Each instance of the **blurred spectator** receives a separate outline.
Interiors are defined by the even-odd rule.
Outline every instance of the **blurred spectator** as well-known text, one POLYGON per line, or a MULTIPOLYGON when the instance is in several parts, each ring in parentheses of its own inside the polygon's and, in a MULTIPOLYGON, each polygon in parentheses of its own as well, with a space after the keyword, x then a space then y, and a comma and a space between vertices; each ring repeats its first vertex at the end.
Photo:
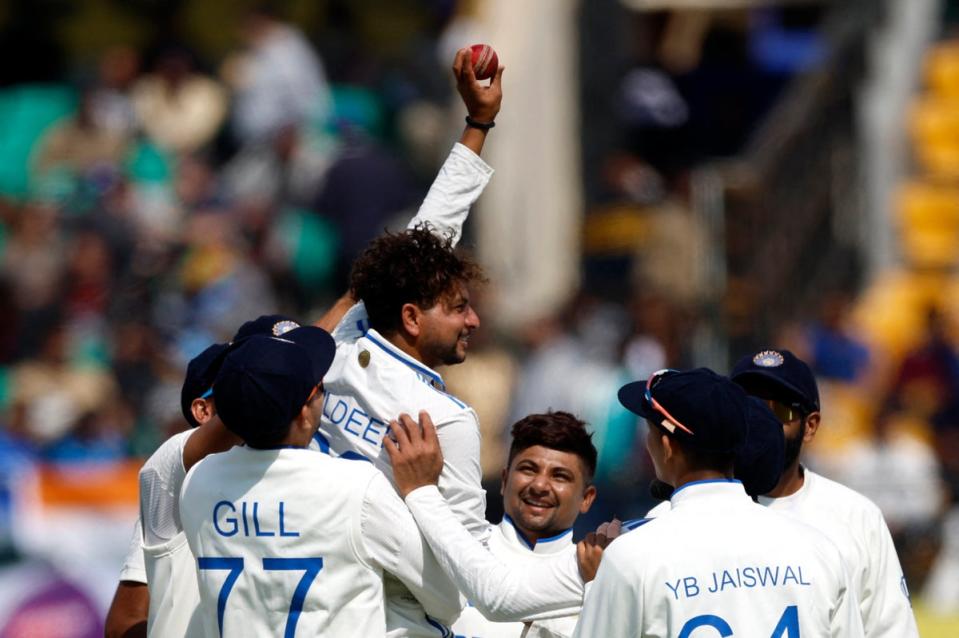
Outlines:
POLYGON ((355 128, 349 131, 340 150, 326 177, 324 185, 315 203, 315 210, 336 223, 340 233, 341 272, 347 271, 350 262, 372 238, 378 235, 397 217, 407 210, 412 209, 425 193, 418 192, 410 174, 400 160, 386 148, 355 128), (376 188, 368 188, 368 184, 376 184, 376 188))
POLYGON ((159 376, 162 372, 162 350, 159 336, 154 328, 147 323, 126 318, 113 332, 114 349, 112 353, 113 368, 121 395, 134 406, 142 406, 151 389, 159 380, 159 376))
POLYGON ((826 379, 852 383, 863 381, 870 359, 869 348, 851 333, 848 327, 850 299, 845 293, 834 292, 823 296, 819 309, 819 319, 810 326, 808 336, 811 365, 816 376, 826 379))
POLYGON ((260 3, 249 12, 243 26, 243 36, 249 49, 244 56, 228 61, 224 73, 236 92, 234 122, 236 134, 242 143, 267 141, 285 126, 297 127, 310 122, 323 123, 329 110, 329 90, 320 59, 304 36, 297 28, 280 20, 271 3, 260 3))
POLYGON ((71 350, 72 342, 68 325, 59 317, 51 316, 46 327, 35 324, 30 328, 43 334, 40 348, 35 358, 25 360, 12 369, 12 388, 11 403, 15 417, 10 428, 28 440, 43 444, 64 436, 83 415, 100 410, 117 392, 115 380, 111 374, 96 366, 89 364, 81 365, 74 362, 71 350))
POLYGON ((708 239, 706 231, 679 197, 670 197, 655 208, 648 216, 649 228, 644 243, 636 249, 633 277, 633 289, 650 289, 678 308, 691 307, 704 297, 706 282, 705 269, 700 265, 708 239))
POLYGON ((182 155, 177 163, 173 181, 173 190, 179 205, 185 213, 215 207, 221 203, 222 195, 219 191, 219 175, 215 169, 202 155, 182 155))
POLYGON ((111 293, 115 266, 112 254, 106 240, 99 234, 91 230, 85 230, 74 236, 69 247, 65 277, 66 285, 60 300, 68 316, 74 317, 89 316, 103 316, 107 311, 111 293))
POLYGON ((906 411, 929 422, 938 417, 946 410, 954 397, 959 396, 959 356, 949 340, 945 318, 934 307, 927 312, 925 337, 917 347, 905 354, 893 379, 888 399, 893 409, 906 411))
MULTIPOLYGON (((331 140, 311 136, 304 130, 289 123, 275 130, 273 137, 263 143, 246 146, 225 166, 222 175, 224 191, 230 200, 261 206, 276 203, 313 207, 324 183, 328 178, 327 172, 334 158, 336 147, 331 140)), ((366 189, 375 192, 380 189, 366 189)))
POLYGON ((127 456, 127 442, 132 432, 134 418, 132 407, 121 397, 117 396, 95 411, 82 415, 69 430, 66 435, 58 439, 45 449, 43 455, 45 459, 56 462, 101 462, 120 461, 127 456))
POLYGON ((2 254, 2 266, 11 283, 14 301, 17 307, 24 312, 29 312, 47 307, 57 301, 64 265, 63 242, 60 229, 59 213, 53 206, 37 203, 29 203, 19 208, 15 214, 12 231, 2 254))
POLYGON ((63 169, 75 174, 83 175, 99 167, 118 165, 122 160, 129 141, 126 131, 109 128, 101 124, 95 116, 94 105, 95 94, 93 87, 86 87, 81 91, 78 107, 75 115, 58 123, 48 131, 40 142, 34 156, 34 168, 41 175, 55 169, 63 169))
POLYGON ((936 549, 936 540, 945 497, 936 453, 926 441, 908 432, 915 427, 902 415, 877 420, 872 438, 857 440, 842 450, 841 461, 836 463, 834 473, 837 480, 868 497, 881 509, 899 553, 907 581, 911 583, 920 583, 927 572, 936 549))
POLYGON ((234 226, 235 219, 229 214, 207 213, 193 217, 186 230, 184 253, 174 281, 175 285, 169 293, 181 301, 174 323, 184 361, 211 342, 222 341, 235 331, 239 318, 268 314, 276 311, 276 301, 267 275, 248 253, 234 226))
POLYGON ((195 152, 208 144, 221 127, 227 113, 227 95, 223 87, 213 79, 198 73, 191 53, 181 47, 171 47, 163 50, 159 55, 152 73, 141 78, 134 86, 132 92, 133 105, 140 125, 150 140, 163 149, 177 154, 195 152))
POLYGON ((92 96, 92 104, 93 118, 100 127, 122 134, 132 133, 136 129, 137 119, 130 96, 131 90, 139 72, 140 60, 139 53, 130 47, 118 46, 109 49, 101 56, 97 71, 97 83, 92 96))
POLYGON ((895 375, 887 398, 887 410, 905 414, 920 421, 927 430, 931 426, 935 450, 942 465, 942 472, 953 502, 959 502, 959 356, 949 337, 946 318, 935 309, 930 309, 927 315, 926 336, 918 346, 904 356, 898 370, 895 375))

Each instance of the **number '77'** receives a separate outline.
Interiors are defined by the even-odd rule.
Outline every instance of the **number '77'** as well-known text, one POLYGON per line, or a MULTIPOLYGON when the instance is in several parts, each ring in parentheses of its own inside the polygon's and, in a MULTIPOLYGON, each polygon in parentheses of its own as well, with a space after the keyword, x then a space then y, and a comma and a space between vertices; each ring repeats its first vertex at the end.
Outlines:
MULTIPOLYGON (((322 557, 314 558, 263 558, 262 562, 264 571, 304 571, 303 575, 294 591, 289 609, 283 638, 294 638, 297 623, 310 587, 323 566, 322 557)), ((223 620, 228 598, 237 580, 244 568, 244 559, 240 557, 197 557, 199 570, 225 570, 229 572, 219 592, 217 603, 217 615, 219 634, 223 638, 223 620)))

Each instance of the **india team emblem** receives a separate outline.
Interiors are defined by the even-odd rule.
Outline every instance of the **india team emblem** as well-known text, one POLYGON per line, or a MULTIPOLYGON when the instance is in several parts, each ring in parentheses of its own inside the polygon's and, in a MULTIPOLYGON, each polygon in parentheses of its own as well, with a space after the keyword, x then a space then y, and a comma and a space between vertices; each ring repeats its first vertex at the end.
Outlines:
POLYGON ((273 326, 272 331, 274 336, 278 337, 300 326, 297 322, 290 320, 284 320, 276 322, 273 326))
POLYGON ((778 351, 768 350, 756 354, 753 358, 753 363, 758 366, 768 368, 780 367, 784 362, 784 357, 778 351))

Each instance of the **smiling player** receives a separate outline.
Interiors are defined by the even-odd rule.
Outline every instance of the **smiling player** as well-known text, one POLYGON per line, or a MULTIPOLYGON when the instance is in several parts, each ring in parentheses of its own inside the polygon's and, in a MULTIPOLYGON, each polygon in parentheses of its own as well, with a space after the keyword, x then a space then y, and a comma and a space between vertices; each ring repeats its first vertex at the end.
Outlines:
MULTIPOLYGON (((577 517, 590 509, 597 493, 591 481, 596 468, 597 452, 583 422, 565 411, 526 416, 512 427, 512 440, 507 465, 502 474, 502 494, 505 514, 502 522, 494 528, 489 543, 490 551, 502 561, 530 571, 538 570, 545 559, 560 553, 575 555, 576 547, 572 539, 572 527, 577 517)), ((578 618, 576 614, 533 622, 528 629, 525 623, 498 623, 487 620, 475 607, 466 608, 452 628, 455 634, 475 638, 515 638, 543 633, 557 638, 570 636, 578 618)))

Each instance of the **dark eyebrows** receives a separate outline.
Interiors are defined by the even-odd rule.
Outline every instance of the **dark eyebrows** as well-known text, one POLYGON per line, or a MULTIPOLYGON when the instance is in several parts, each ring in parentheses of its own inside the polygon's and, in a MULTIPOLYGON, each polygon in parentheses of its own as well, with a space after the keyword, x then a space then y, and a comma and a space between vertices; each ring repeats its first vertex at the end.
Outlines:
POLYGON ((558 467, 554 467, 551 471, 551 473, 562 478, 567 478, 572 480, 576 478, 576 473, 572 470, 564 466, 560 466, 558 467))

